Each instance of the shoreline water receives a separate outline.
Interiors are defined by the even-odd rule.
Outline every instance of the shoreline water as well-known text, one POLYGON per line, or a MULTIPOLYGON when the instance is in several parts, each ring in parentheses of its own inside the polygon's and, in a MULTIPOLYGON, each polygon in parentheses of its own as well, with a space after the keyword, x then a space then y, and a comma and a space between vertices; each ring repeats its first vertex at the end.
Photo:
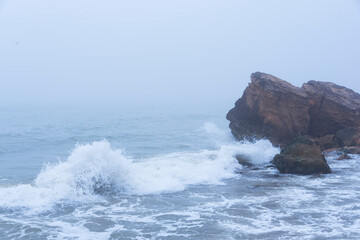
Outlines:
POLYGON ((360 215, 358 199, 360 192, 360 173, 354 167, 360 159, 353 155, 353 159, 341 161, 335 160, 336 155, 329 155, 328 160, 333 170, 333 174, 305 176, 279 174, 276 169, 266 167, 273 155, 279 151, 266 141, 244 144, 234 141, 229 131, 223 131, 224 120, 215 114, 180 114, 176 116, 150 117, 105 116, 94 118, 84 115, 77 118, 67 118, 64 114, 52 119, 45 113, 29 118, 19 118, 12 122, 2 122, 2 146, 1 162, 3 166, 0 193, 0 231, 5 239, 249 239, 253 238, 272 239, 312 239, 316 238, 339 239, 360 237, 358 232, 360 215), (251 167, 240 166, 234 157, 238 153, 247 154, 255 165, 251 167), (31 173, 25 178, 18 166, 31 173), (40 172, 45 163, 50 164, 40 172), (10 173, 18 173, 12 179, 10 173), (217 127, 218 120, 221 127, 217 127))

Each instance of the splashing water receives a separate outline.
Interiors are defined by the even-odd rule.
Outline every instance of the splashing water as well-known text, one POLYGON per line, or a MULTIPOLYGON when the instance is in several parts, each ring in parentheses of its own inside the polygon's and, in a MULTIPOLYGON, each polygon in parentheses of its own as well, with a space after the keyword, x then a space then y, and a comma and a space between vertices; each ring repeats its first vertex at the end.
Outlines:
POLYGON ((109 142, 105 141, 95 142, 91 144, 81 145, 76 147, 66 161, 51 165, 46 165, 36 178, 33 185, 23 184, 13 187, 0 189, 0 204, 11 207, 17 206, 34 208, 49 207, 58 201, 66 199, 72 201, 88 201, 94 195, 112 192, 132 194, 155 194, 180 191, 184 190, 188 185, 201 184, 222 184, 221 180, 235 176, 235 170, 240 167, 233 155, 240 153, 248 156, 253 163, 268 163, 278 150, 272 147, 270 142, 263 140, 255 143, 235 143, 224 145, 215 150, 204 150, 196 152, 180 152, 156 156, 150 158, 137 160, 125 156, 120 149, 112 149, 109 142))
MULTIPOLYGON (((276 169, 268 168, 268 163, 279 150, 271 146, 268 141, 262 140, 254 143, 234 142, 227 132, 221 130, 211 123, 202 124, 207 116, 195 116, 178 117, 152 118, 137 118, 130 121, 95 121, 93 126, 81 117, 78 122, 71 120, 71 127, 63 135, 44 124, 29 132, 14 125, 13 129, 5 127, 0 148, 3 165, 0 193, 0 238, 9 239, 215 239, 323 239, 359 239, 359 194, 360 174, 356 167, 360 158, 354 155, 352 160, 337 161, 335 156, 328 156, 328 162, 334 172, 330 175, 303 176, 279 174, 276 169), (46 152, 46 148, 57 148, 62 154, 76 143, 75 135, 83 136, 83 143, 92 139, 109 139, 109 141, 96 141, 90 144, 78 144, 68 156, 60 155, 62 161, 45 165, 37 175, 39 165, 34 166, 53 154, 54 149, 46 152), (12 160, 20 164, 26 164, 26 171, 33 167, 30 184, 21 183, 23 171, 13 170, 14 177, 5 171, 12 168, 12 160), (255 166, 240 166, 234 157, 237 153, 255 166), (125 147, 132 155, 127 154, 118 146, 125 147), (28 144, 23 146, 19 143, 19 137, 28 144), (54 131, 57 138, 53 139, 50 131, 54 131), (29 141, 35 137, 39 137, 39 141, 29 141), (104 127, 99 127, 99 122, 104 123, 104 127), (35 158, 43 156, 40 161, 35 158)), ((28 118, 14 117, 20 121, 32 125, 28 118)), ((58 126, 63 131, 62 122, 58 121, 58 126)))

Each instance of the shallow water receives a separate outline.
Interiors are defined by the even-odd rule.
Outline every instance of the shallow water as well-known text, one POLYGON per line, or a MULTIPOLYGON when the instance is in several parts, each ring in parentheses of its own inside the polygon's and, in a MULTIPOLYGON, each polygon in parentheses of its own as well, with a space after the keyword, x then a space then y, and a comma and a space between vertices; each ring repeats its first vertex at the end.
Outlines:
POLYGON ((214 111, 196 114, 190 112, 153 114, 148 112, 135 112, 123 111, 114 115, 110 109, 100 112, 61 110, 54 111, 44 110, 29 111, 2 110, 1 129, 0 161, 2 165, 0 172, 0 239, 360 239, 360 171, 355 167, 360 160, 355 154, 351 160, 337 161, 335 155, 328 156, 328 162, 333 170, 332 174, 324 175, 302 176, 280 174, 268 164, 273 155, 279 151, 264 140, 254 143, 239 143, 233 140, 228 130, 222 113, 214 111), (232 156, 239 153, 246 155, 254 166, 241 167, 232 156))

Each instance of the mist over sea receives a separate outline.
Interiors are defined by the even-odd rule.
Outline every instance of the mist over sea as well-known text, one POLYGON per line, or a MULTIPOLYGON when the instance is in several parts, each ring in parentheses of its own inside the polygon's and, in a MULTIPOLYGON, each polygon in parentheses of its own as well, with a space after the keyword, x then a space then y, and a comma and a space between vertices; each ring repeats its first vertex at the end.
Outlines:
POLYGON ((360 237, 360 205, 358 200, 360 196, 360 172, 353 166, 358 165, 359 159, 340 161, 335 160, 335 155, 327 157, 333 173, 328 175, 300 176, 279 174, 269 163, 273 156, 280 151, 266 140, 250 143, 241 143, 234 140, 227 126, 226 109, 159 109, 106 107, 102 108, 7 108, 0 111, 0 239, 202 239, 356 239, 360 237), (248 167, 239 165, 234 157, 235 153, 246 155, 252 165, 248 167))
MULTIPOLYGON (((275 0, 269 1, 239 0, 235 1, 181 0, 94 1, 84 0, 0 0, 0 240, 239 240, 248 239, 285 240, 360 239, 360 156, 349 154, 352 159, 339 161, 336 151, 326 156, 329 167, 321 161, 321 166, 332 174, 306 176, 282 174, 269 162, 281 151, 265 139, 254 142, 237 142, 230 131, 226 115, 250 83, 252 73, 260 72, 276 76, 294 86, 290 92, 272 91, 286 89, 283 84, 247 92, 246 102, 266 113, 264 126, 273 121, 277 127, 269 129, 269 137, 280 132, 278 140, 313 132, 321 145, 334 146, 343 139, 337 137, 340 129, 352 143, 359 138, 350 127, 358 126, 358 101, 353 107, 353 93, 334 86, 334 92, 314 90, 314 99, 302 92, 298 101, 296 88, 311 80, 336 83, 360 93, 358 69, 360 65, 360 0, 275 0), (245 163, 239 164, 235 155, 241 155, 245 163), (335 128, 336 139, 327 134, 335 128), (311 126, 324 128, 324 135, 319 131, 311 126)), ((235 111, 240 116, 249 105, 245 104, 235 111)))

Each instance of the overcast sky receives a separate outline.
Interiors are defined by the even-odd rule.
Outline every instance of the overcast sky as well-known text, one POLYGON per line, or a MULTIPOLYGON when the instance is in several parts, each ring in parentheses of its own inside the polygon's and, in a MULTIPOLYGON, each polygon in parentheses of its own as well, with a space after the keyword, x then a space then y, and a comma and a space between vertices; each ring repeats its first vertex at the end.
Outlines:
POLYGON ((180 105, 221 105, 231 107, 237 98, 241 96, 252 72, 260 71, 272 74, 299 86, 308 80, 331 81, 351 88, 360 93, 360 0, 174 0, 104 0, 100 1, 84 0, 0 0, 0 106, 27 105, 143 105, 175 104, 180 105))

